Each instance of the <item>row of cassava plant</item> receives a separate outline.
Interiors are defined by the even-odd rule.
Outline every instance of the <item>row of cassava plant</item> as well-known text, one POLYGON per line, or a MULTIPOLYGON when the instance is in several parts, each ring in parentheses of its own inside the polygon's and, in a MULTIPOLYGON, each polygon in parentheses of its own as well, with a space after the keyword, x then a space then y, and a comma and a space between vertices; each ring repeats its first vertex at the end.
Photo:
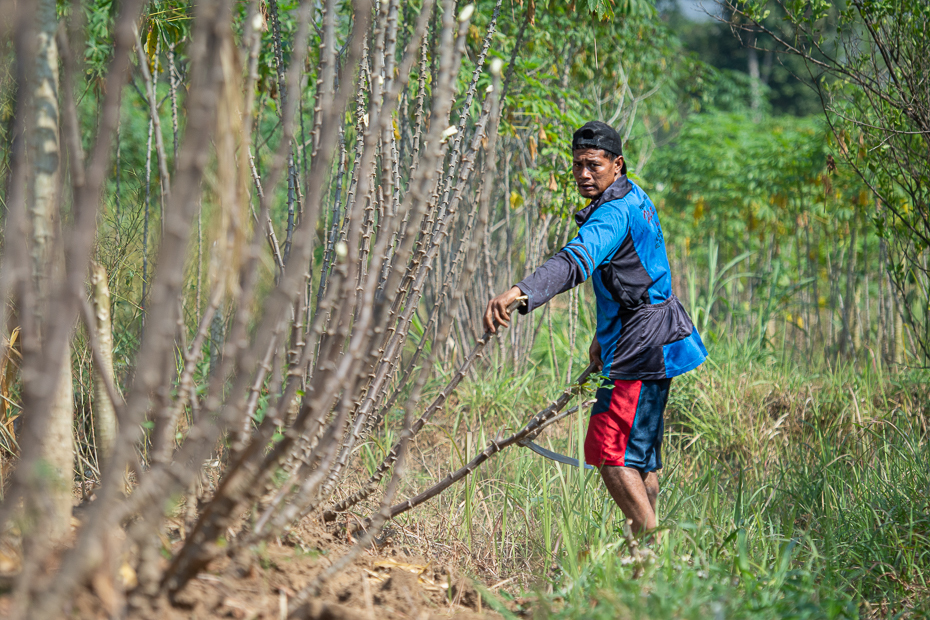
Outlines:
POLYGON ((328 506, 342 479, 357 464, 350 457, 397 405, 404 413, 393 420, 397 441, 379 474, 387 480, 367 530, 348 554, 337 560, 288 603, 292 614, 372 540, 389 515, 391 501, 403 477, 407 443, 445 401, 481 354, 486 334, 417 421, 418 403, 441 346, 430 346, 424 329, 413 355, 405 345, 425 292, 425 282, 441 256, 445 266, 440 290, 428 303, 433 343, 445 343, 452 328, 451 312, 478 266, 479 238, 474 232, 488 228, 501 94, 509 75, 488 63, 501 3, 491 6, 476 55, 460 80, 474 6, 455 11, 452 2, 299 2, 290 15, 290 31, 276 2, 239 4, 228 0, 193 3, 183 15, 191 23, 180 39, 164 39, 151 22, 144 40, 138 27, 148 3, 121 3, 112 29, 111 61, 103 79, 101 101, 90 134, 81 123, 75 84, 82 77, 77 59, 86 16, 82 2, 59 13, 55 2, 16 3, 13 24, 0 34, 13 43, 16 73, 1 276, 3 298, 13 300, 1 330, 16 329, 21 340, 21 427, 15 464, 0 507, 3 531, 20 531, 23 563, 14 587, 14 613, 24 618, 66 615, 73 592, 105 559, 135 550, 130 559, 141 593, 175 595, 219 554, 246 548, 284 532, 295 521, 328 506), (121 99, 131 74, 149 117, 143 214, 139 347, 120 378, 114 372, 106 276, 97 265, 87 301, 86 275, 112 220, 105 197, 115 159, 120 170, 121 99), (78 530, 69 535, 74 425, 70 348, 83 343, 93 361, 96 483, 78 530), (167 500, 197 487, 202 463, 218 456, 219 479, 211 493, 201 497, 194 524, 165 569, 158 556, 167 500), (162 118, 159 81, 167 81, 170 112, 162 118), (275 97, 256 96, 259 80, 271 80, 275 97), (301 109, 312 101, 311 130, 305 134, 301 109), (262 76, 262 58, 271 57, 272 76, 262 76), (55 569, 46 572, 51 554, 61 554, 55 569), (207 273, 201 273, 202 254, 211 255, 207 273))
POLYGON ((827 350, 838 360, 858 359, 888 366, 926 365, 924 346, 927 282, 924 268, 927 258, 924 244, 904 252, 913 265, 903 268, 895 221, 895 208, 878 199, 855 170, 867 159, 865 149, 848 149, 835 141, 823 119, 785 117, 757 119, 752 115, 710 110, 687 118, 670 146, 658 149, 643 174, 659 211, 668 245, 675 289, 690 309, 696 322, 706 324, 706 341, 728 333, 781 351, 792 346, 801 358, 827 350))
MULTIPOLYGON (((809 82, 823 107, 825 125, 833 146, 825 161, 828 174, 837 171, 837 162, 862 184, 859 198, 841 200, 836 219, 847 220, 841 243, 827 227, 826 262, 831 310, 842 307, 842 323, 836 343, 842 355, 863 347, 862 336, 881 353, 904 358, 903 350, 925 367, 930 365, 930 254, 930 195, 927 184, 930 172, 926 155, 930 146, 930 101, 920 79, 927 74, 930 46, 923 35, 930 22, 923 3, 899 2, 884 8, 856 1, 847 5, 825 3, 812 11, 799 11, 797 5, 777 0, 756 2, 723 2, 722 10, 734 33, 756 49, 760 37, 767 38, 773 49, 797 58, 815 78, 809 82), (873 232, 876 244, 857 244, 857 236, 873 232), (874 337, 868 317, 874 312, 879 320, 874 337), (860 231, 863 221, 871 224, 870 230, 860 231), (840 295, 846 297, 838 305, 835 299, 840 295), (879 266, 877 274, 868 267, 879 266), (870 274, 876 287, 869 286, 870 274), (877 299, 871 300, 877 287, 877 299)), ((809 219, 815 209, 797 214, 796 242, 815 233, 809 219)), ((803 205, 802 173, 791 180, 792 189, 780 199, 803 205)), ((808 249, 809 276, 823 259, 808 249)), ((831 175, 822 175, 824 198, 831 194, 831 175)), ((769 184, 757 176, 761 186, 769 184)))

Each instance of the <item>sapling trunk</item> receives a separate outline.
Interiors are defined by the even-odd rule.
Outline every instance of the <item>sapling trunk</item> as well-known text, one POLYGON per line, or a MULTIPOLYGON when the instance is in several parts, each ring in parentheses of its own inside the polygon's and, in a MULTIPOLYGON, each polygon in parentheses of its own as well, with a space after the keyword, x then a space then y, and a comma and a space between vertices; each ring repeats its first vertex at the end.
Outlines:
MULTIPOLYGON (((454 49, 454 53, 443 54, 438 85, 435 90, 434 119, 445 119, 449 115, 450 101, 446 94, 452 92, 452 77, 457 73, 467 22, 462 22, 459 27, 456 39, 458 43, 454 49)), ((405 203, 409 200, 416 208, 417 212, 422 213, 425 209, 423 198, 425 186, 431 182, 432 163, 421 170, 412 184, 412 188, 405 203)), ((324 494, 329 492, 345 464, 355 442, 364 419, 359 419, 354 426, 349 439, 344 445, 324 489, 324 494)), ((388 291, 394 291, 400 283, 402 271, 413 242, 412 236, 408 236, 397 253, 398 257, 384 287, 388 291)), ((444 148, 441 139, 442 130, 440 122, 435 122, 431 127, 427 142, 430 146, 429 162, 440 162, 444 148)), ((376 325, 382 325, 383 315, 389 308, 383 296, 378 304, 376 325)), ((372 306, 377 280, 373 280, 371 288, 365 292, 369 299, 362 307, 365 313, 372 306)), ((444 27, 443 38, 451 38, 451 29, 444 27)), ((350 265, 355 246, 351 241, 349 247, 350 265)), ((396 103, 396 96, 390 96, 389 100, 396 103)), ((443 49, 448 50, 453 46, 447 45, 443 49)), ((385 297, 390 300, 391 295, 385 297)))
MULTIPOLYGON (((139 67, 146 88, 145 92, 148 100, 150 116, 154 133, 156 154, 159 172, 160 191, 160 199, 162 207, 161 219, 163 233, 166 220, 165 206, 168 202, 170 197, 170 175, 167 163, 167 156, 164 144, 155 86, 142 45, 138 31, 136 31, 136 48, 139 61, 139 67)), ((157 41, 153 58, 157 60, 160 41, 157 41)))

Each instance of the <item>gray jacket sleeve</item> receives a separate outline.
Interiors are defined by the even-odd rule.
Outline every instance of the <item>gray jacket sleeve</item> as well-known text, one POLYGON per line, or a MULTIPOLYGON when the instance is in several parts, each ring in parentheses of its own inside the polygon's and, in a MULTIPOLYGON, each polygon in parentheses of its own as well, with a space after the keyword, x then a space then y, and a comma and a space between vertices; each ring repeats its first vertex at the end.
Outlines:
POLYGON ((584 282, 587 276, 579 265, 569 254, 573 249, 565 247, 523 280, 516 285, 528 298, 526 306, 520 308, 520 313, 525 314, 548 302, 551 298, 584 282))

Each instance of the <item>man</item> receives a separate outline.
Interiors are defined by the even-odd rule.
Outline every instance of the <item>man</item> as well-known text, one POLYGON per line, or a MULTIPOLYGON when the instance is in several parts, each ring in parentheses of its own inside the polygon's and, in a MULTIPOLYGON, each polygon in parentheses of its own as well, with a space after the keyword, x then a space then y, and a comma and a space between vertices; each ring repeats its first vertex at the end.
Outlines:
POLYGON ((511 319, 506 307, 525 294, 528 302, 519 311, 524 314, 546 303, 553 297, 592 278, 597 308, 597 333, 589 349, 590 360, 602 370, 604 381, 596 396, 585 442, 585 461, 599 469, 609 493, 639 534, 657 528, 656 509, 664 418, 671 378, 694 369, 704 361, 708 353, 685 310, 671 290, 670 270, 657 211, 645 192, 627 178, 619 133, 603 122, 590 121, 573 134, 573 173, 580 194, 592 202, 575 214, 579 234, 537 270, 508 291, 488 301, 484 322, 487 328, 495 332, 495 322, 506 327, 511 319))

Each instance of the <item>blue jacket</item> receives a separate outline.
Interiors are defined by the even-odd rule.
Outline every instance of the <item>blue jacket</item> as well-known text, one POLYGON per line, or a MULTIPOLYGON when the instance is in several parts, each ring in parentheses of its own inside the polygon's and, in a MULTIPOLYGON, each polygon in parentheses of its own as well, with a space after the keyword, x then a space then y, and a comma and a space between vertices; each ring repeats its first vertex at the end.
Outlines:
POLYGON ((601 348, 604 375, 613 380, 654 380, 674 377, 696 368, 707 358, 707 352, 697 331, 680 302, 671 290, 670 269, 663 236, 656 209, 646 193, 624 175, 618 179, 597 199, 574 215, 580 231, 564 248, 517 285, 528 297, 528 303, 520 312, 526 313, 544 304, 557 294, 574 287, 591 277, 596 298, 597 314, 596 336, 601 348))

